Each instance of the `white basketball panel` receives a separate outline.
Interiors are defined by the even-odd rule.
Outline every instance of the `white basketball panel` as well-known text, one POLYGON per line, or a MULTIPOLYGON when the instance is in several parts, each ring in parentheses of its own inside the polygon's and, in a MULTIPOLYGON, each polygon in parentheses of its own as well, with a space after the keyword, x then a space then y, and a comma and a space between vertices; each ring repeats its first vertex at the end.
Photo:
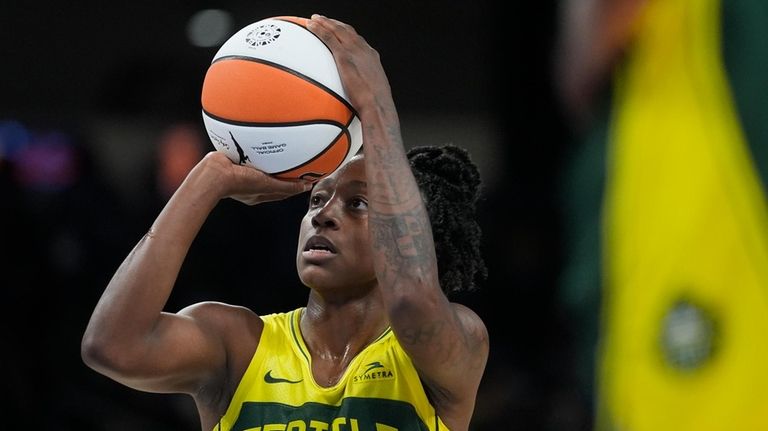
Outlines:
POLYGON ((261 59, 275 63, 295 71, 317 81, 343 98, 348 100, 342 86, 333 57, 329 49, 313 34, 308 30, 295 23, 272 18, 268 18, 251 24, 241 29, 225 42, 214 57, 214 61, 220 57, 229 56, 240 56, 261 59))
POLYGON ((315 157, 328 147, 341 132, 341 128, 331 124, 319 123, 291 126, 267 127, 244 126, 228 124, 211 118, 203 112, 203 120, 208 134, 215 148, 224 152, 232 161, 239 163, 243 161, 267 173, 273 173, 285 171, 301 165, 315 157))
POLYGON ((359 150, 362 146, 362 126, 360 121, 357 116, 354 116, 348 128, 349 133, 350 137, 350 150, 342 164, 345 163, 358 153, 359 150))

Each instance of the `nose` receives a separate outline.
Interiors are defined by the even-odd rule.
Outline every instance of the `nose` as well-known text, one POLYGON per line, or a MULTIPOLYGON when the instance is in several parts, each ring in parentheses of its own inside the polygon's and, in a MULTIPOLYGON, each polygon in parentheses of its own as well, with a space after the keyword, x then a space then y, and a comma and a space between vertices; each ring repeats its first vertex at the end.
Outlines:
POLYGON ((323 227, 333 229, 337 229, 339 225, 338 217, 336 213, 337 199, 331 199, 311 217, 312 226, 316 228, 323 227))

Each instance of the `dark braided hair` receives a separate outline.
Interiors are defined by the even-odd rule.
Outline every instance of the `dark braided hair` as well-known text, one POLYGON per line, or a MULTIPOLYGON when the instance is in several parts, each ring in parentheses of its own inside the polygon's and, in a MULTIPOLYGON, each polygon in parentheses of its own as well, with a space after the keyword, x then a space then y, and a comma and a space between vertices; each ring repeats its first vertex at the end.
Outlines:
POLYGON ((423 197, 430 218, 437 258, 440 284, 446 294, 473 290, 477 287, 476 282, 482 282, 487 276, 487 269, 480 252, 481 230, 475 218, 476 203, 479 197, 480 177, 477 167, 471 160, 466 150, 451 144, 440 146, 424 146, 412 148, 407 154, 412 170, 423 197))

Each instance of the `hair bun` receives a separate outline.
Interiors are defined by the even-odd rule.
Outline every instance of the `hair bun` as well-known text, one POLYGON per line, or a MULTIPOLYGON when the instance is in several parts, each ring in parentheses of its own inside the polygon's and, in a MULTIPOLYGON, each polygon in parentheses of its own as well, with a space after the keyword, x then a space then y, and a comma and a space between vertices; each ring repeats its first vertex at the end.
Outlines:
POLYGON ((440 178, 456 192, 461 200, 475 203, 479 196, 479 187, 481 183, 480 175, 477 167, 470 158, 468 151, 453 144, 448 144, 440 146, 429 146, 415 147, 408 152, 408 158, 414 171, 420 174, 434 175, 440 178))
POLYGON ((446 145, 417 147, 410 150, 407 154, 414 177, 418 185, 430 219, 438 264, 438 270, 441 288, 447 293, 473 290, 479 281, 486 280, 487 270, 480 249, 482 231, 475 217, 476 203, 478 199, 481 181, 478 169, 471 160, 466 150, 451 144, 446 145))

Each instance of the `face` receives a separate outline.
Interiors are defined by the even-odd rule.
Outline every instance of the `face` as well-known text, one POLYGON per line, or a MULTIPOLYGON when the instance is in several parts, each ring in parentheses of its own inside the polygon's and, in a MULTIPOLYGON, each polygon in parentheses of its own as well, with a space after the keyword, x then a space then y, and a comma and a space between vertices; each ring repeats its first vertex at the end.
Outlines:
POLYGON ((304 284, 319 291, 352 292, 356 289, 367 288, 375 283, 375 277, 368 228, 368 201, 363 156, 357 156, 335 172, 317 183, 311 192, 308 205, 308 210, 301 223, 297 255, 297 268, 299 276, 304 284))

